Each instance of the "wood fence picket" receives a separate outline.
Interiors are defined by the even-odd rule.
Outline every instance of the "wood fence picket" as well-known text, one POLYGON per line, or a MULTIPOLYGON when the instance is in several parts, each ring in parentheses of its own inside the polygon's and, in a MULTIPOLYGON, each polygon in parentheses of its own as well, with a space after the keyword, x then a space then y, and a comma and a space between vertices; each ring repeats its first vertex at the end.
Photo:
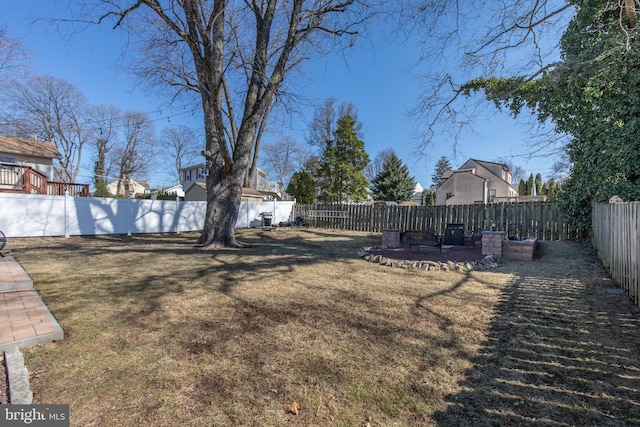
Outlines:
POLYGON ((629 202, 612 204, 598 203, 592 205, 592 243, 604 265, 609 271, 611 275, 621 287, 627 291, 630 297, 636 304, 640 306, 640 263, 639 259, 640 239, 640 202, 629 202))
POLYGON ((474 204, 468 205, 434 206, 428 207, 420 206, 395 206, 355 204, 349 205, 304 205, 296 204, 294 215, 304 218, 310 225, 323 228, 335 228, 355 231, 376 232, 389 228, 398 228, 404 230, 421 230, 429 227, 442 234, 449 223, 465 224, 465 233, 470 234, 477 229, 491 230, 493 223, 497 230, 508 231, 511 224, 521 226, 523 235, 536 237, 540 240, 571 240, 580 236, 580 230, 571 228, 561 215, 556 202, 522 202, 520 203, 500 203, 485 205, 474 204))

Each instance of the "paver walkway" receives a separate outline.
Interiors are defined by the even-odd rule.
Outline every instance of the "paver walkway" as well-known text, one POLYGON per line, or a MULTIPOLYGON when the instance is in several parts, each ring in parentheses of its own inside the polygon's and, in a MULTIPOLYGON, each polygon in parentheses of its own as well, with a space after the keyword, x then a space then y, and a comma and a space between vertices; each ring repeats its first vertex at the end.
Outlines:
POLYGON ((13 347, 27 347, 62 340, 64 336, 62 329, 33 287, 33 283, 30 277, 12 256, 0 257, 0 352, 13 347))

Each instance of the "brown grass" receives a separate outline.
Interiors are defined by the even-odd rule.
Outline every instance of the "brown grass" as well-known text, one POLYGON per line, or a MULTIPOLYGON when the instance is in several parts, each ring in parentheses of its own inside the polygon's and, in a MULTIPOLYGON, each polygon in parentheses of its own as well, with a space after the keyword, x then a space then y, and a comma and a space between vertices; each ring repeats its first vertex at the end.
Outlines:
POLYGON ((70 403, 73 426, 239 426, 314 425, 349 426, 478 425, 640 425, 638 317, 622 297, 603 297, 604 274, 595 263, 566 268, 564 274, 549 274, 549 267, 569 248, 584 255, 577 244, 547 244, 544 252, 557 251, 532 263, 512 262, 493 272, 456 273, 395 269, 358 260, 357 249, 372 243, 366 234, 316 229, 282 229, 274 232, 239 230, 238 239, 252 245, 246 249, 205 251, 193 247, 197 234, 14 240, 11 251, 32 277, 37 289, 65 332, 65 341, 31 349, 25 354, 37 403, 70 403), (299 403, 299 415, 285 412, 285 404, 299 403))

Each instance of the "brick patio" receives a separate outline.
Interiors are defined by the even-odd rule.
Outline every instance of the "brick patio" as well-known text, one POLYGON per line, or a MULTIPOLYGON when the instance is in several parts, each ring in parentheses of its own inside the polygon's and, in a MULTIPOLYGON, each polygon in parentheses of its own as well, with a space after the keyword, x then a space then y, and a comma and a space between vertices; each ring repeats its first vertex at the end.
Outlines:
POLYGON ((28 347, 64 339, 64 335, 60 326, 41 299, 33 287, 32 280, 13 257, 0 257, 0 352, 13 347, 28 347))

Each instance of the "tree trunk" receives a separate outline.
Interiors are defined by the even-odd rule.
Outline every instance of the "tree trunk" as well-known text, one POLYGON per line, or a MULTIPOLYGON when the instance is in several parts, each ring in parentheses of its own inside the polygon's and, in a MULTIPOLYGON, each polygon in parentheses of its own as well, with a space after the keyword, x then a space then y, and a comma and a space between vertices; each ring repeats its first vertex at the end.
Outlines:
POLYGON ((256 120, 247 120, 239 131, 233 152, 233 158, 227 150, 224 140, 224 125, 215 106, 215 98, 207 98, 205 102, 210 102, 213 107, 207 109, 205 120, 206 149, 204 153, 209 171, 206 182, 207 200, 206 216, 202 233, 197 243, 207 248, 230 247, 237 247, 242 246, 236 241, 234 232, 241 201, 243 184, 247 171, 250 154, 257 125, 256 120))
POLYGON ((236 172, 225 179, 220 180, 210 175, 207 179, 207 206, 204 227, 201 235, 197 244, 210 248, 227 247, 237 247, 241 245, 235 240, 234 230, 238 215, 242 191, 242 183, 243 173, 236 172))

